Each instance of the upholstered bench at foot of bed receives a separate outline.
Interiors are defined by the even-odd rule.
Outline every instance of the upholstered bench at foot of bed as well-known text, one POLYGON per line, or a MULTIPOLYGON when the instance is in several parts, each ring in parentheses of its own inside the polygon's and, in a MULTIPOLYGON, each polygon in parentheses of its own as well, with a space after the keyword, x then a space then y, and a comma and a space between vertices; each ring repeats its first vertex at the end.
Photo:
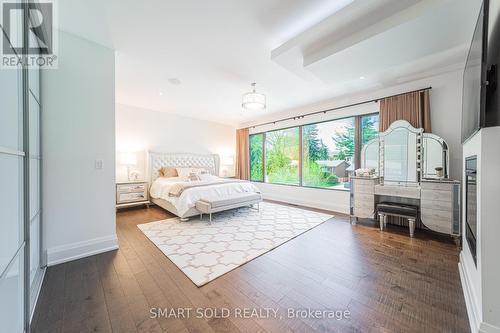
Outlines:
POLYGON ((196 209, 201 212, 200 219, 202 219, 204 214, 209 214, 209 221, 212 222, 212 213, 215 213, 227 210, 232 209, 259 204, 262 200, 262 195, 259 193, 255 193, 245 192, 241 193, 230 195, 232 196, 221 197, 214 199, 201 199, 196 202, 196 209))

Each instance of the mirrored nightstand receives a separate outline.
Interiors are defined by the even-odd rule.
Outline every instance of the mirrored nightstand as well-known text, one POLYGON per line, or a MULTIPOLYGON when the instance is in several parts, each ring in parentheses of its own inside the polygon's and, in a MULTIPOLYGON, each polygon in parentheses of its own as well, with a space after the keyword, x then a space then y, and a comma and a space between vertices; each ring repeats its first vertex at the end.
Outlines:
POLYGON ((116 209, 121 208, 134 206, 141 205, 146 205, 148 208, 150 203, 148 192, 148 182, 144 181, 125 181, 123 182, 117 182, 116 187, 116 209))

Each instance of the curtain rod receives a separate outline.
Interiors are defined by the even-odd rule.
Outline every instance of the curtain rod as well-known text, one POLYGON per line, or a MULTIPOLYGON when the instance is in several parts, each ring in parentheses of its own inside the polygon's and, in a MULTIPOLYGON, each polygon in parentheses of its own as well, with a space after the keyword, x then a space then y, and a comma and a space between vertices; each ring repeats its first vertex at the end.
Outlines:
POLYGON ((323 113, 325 114, 328 112, 334 111, 345 108, 350 107, 356 106, 373 102, 377 102, 381 99, 394 97, 402 95, 409 93, 423 91, 433 89, 430 85, 429 87, 424 88, 406 92, 388 96, 383 97, 365 101, 355 103, 347 105, 337 107, 321 111, 317 111, 301 115, 284 118, 259 124, 246 127, 247 129, 252 128, 260 127, 265 125, 274 124, 285 121, 289 120, 293 120, 300 119, 305 117, 323 113))

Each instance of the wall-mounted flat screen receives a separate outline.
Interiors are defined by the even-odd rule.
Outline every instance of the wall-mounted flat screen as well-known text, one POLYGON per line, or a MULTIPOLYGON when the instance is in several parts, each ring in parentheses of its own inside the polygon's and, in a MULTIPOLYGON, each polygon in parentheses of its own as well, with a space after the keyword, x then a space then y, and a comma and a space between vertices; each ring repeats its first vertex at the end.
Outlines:
POLYGON ((484 5, 483 3, 477 22, 468 55, 463 77, 462 121, 462 143, 470 137, 481 127, 481 115, 484 109, 484 93, 482 83, 484 78, 483 71, 485 60, 486 46, 484 32, 485 28, 484 21, 484 5))

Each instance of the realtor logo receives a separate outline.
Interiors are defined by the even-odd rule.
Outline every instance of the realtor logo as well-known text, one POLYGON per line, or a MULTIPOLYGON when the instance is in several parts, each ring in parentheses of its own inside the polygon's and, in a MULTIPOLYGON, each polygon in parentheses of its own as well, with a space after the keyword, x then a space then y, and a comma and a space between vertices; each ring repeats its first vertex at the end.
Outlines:
POLYGON ((22 64, 28 67, 45 68, 57 68, 57 33, 55 23, 55 5, 53 1, 49 0, 33 2, 11 1, 2 1, 1 25, 3 29, 1 63, 1 68, 18 68, 22 64), (27 38, 23 34, 26 25, 27 38), (25 17, 27 18, 27 24, 23 24, 25 17), (27 39, 27 45, 24 45, 27 39))

